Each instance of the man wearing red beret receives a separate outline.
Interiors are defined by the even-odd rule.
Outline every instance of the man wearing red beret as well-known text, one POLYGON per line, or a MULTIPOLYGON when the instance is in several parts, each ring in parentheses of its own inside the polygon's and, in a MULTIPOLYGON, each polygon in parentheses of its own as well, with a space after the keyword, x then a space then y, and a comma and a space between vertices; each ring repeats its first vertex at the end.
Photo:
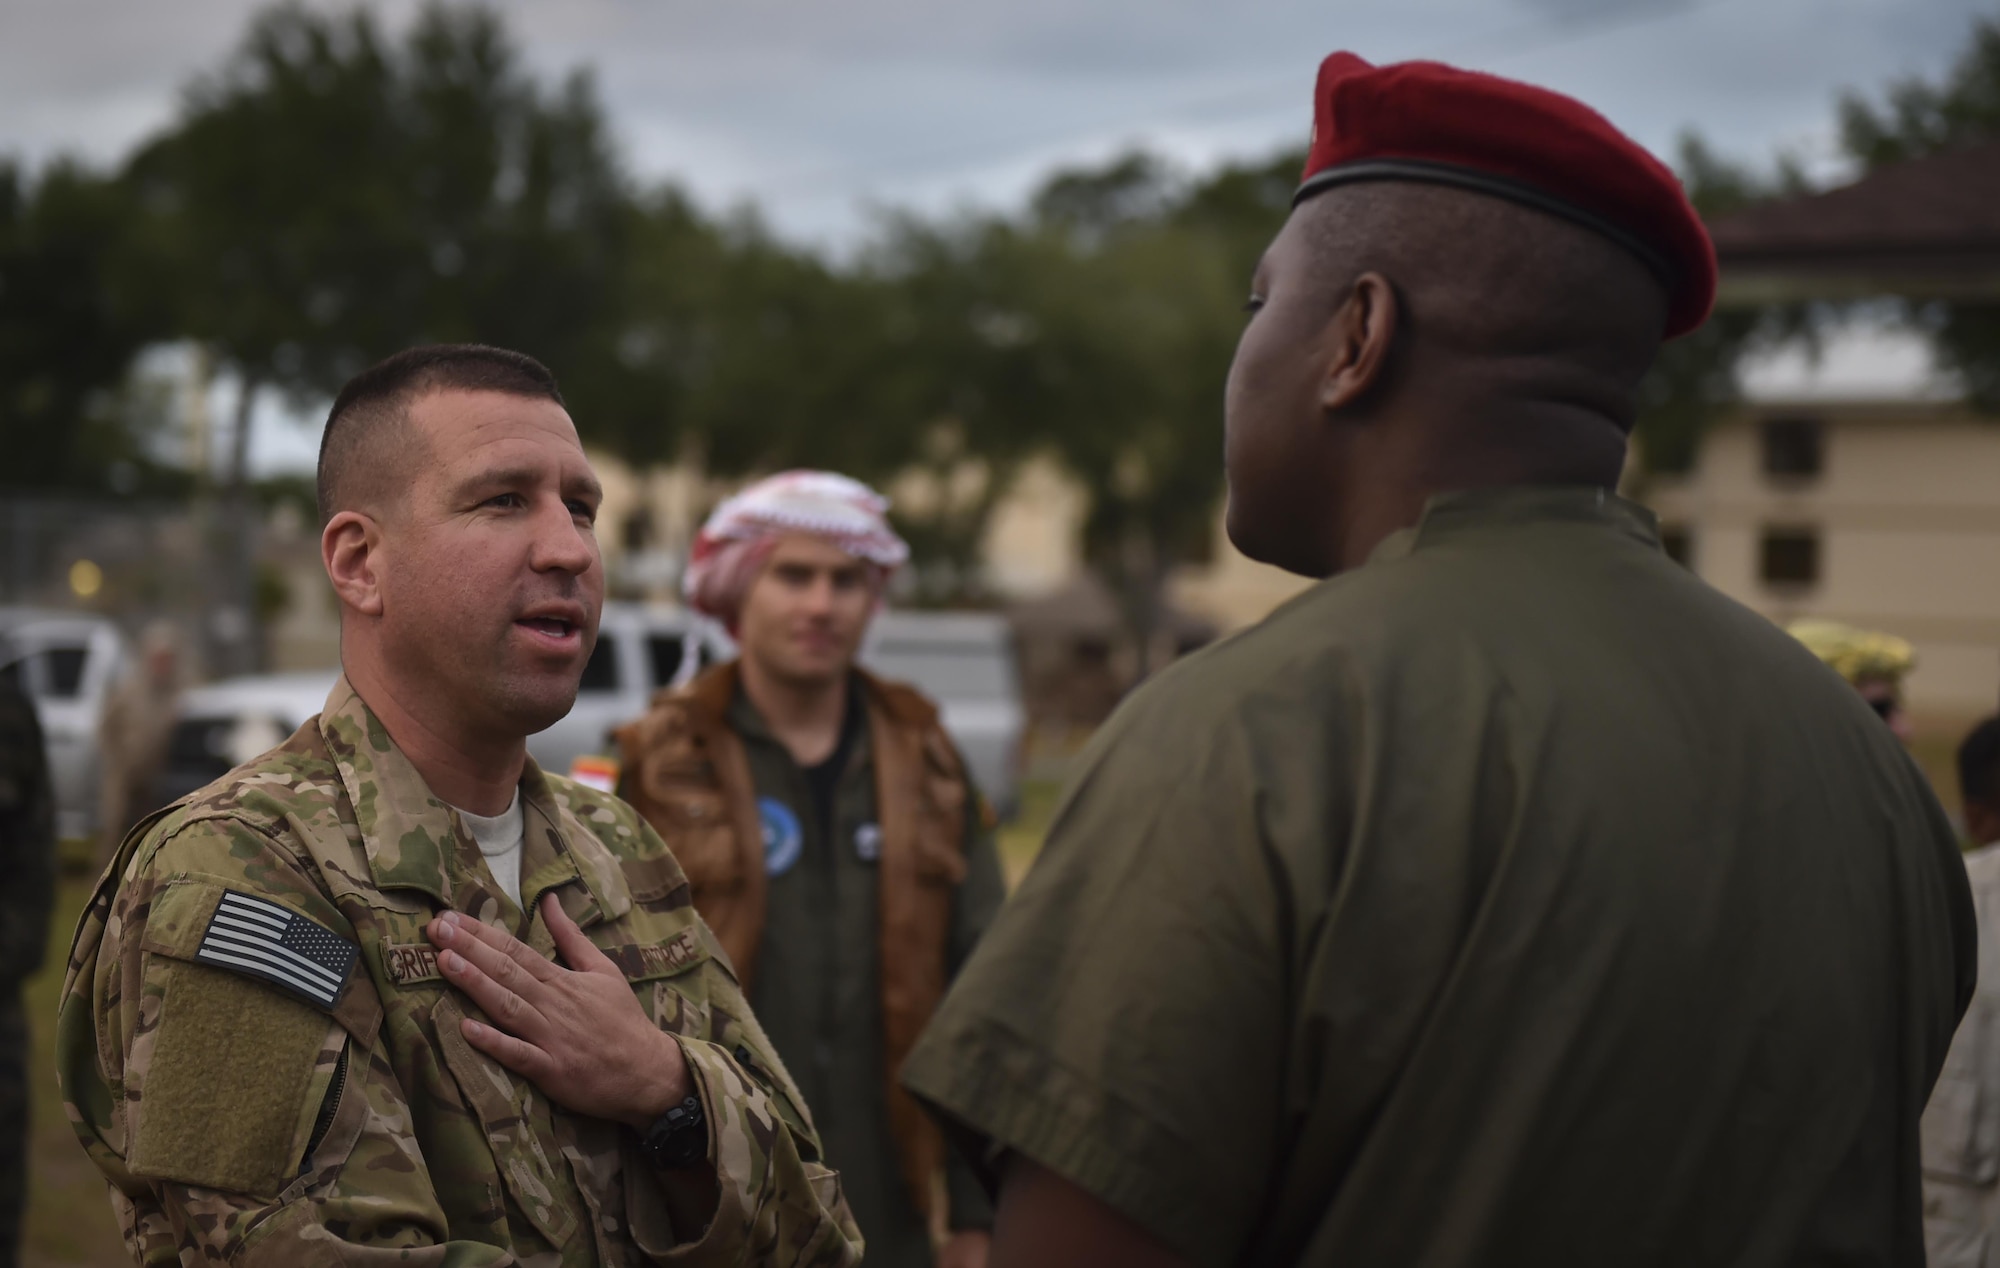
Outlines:
POLYGON ((1424 62, 1378 68, 1338 53, 1320 71, 1311 159, 1292 214, 1261 262, 1225 401, 1230 536, 1246 554, 1324 580, 1253 629, 1184 661, 1134 694, 1092 745, 1041 855, 938 1011, 903 1076, 998 1182, 994 1267, 1086 1265, 1765 1265, 1922 1263, 1917 1121, 1973 982, 1973 911, 1951 829, 1918 771, 1864 703, 1780 629, 1719 595, 1663 556, 1651 515, 1615 495, 1640 382, 1662 341, 1700 325, 1714 297, 1715 257, 1673 175, 1585 106, 1536 88, 1424 62))

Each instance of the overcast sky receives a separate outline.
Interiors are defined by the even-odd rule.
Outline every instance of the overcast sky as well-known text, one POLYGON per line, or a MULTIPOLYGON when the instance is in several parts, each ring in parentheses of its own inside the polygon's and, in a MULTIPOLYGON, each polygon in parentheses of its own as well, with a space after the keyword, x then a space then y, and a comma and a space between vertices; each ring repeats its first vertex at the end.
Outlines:
MULTIPOLYGON (((2000 12, 1997 0, 1370 0, 792 0, 500 0, 532 64, 554 76, 581 64, 594 68, 629 168, 640 178, 674 177, 713 207, 752 199, 792 238, 850 243, 874 206, 1008 205, 1056 163, 1093 160, 1140 142, 1199 168, 1226 156, 1255 156, 1305 137, 1313 68, 1324 53, 1345 46, 1377 61, 1433 56, 1545 84, 1580 96, 1664 156, 1682 129, 1695 126, 1728 153, 1762 159, 1782 145, 1821 165, 1832 157, 1832 103, 1842 86, 1876 88, 1893 76, 1940 73, 1978 12, 2000 12)), ((36 159, 67 150, 110 161, 172 118, 179 86, 228 54, 257 4, 244 0, 0 0, 0 149, 36 159)), ((415 6, 399 0, 375 6, 396 27, 415 6)))
MULTIPOLYGON (((1834 101, 1843 86, 1875 90, 1894 77, 1943 72, 1978 13, 2000 13, 1997 0, 1301 0, 538 0, 498 0, 531 64, 553 78, 581 65, 594 70, 628 169, 641 180, 676 179, 714 209, 750 200, 789 238, 839 248, 866 233, 871 207, 1011 206, 1056 164, 1093 161, 1142 143, 1196 171, 1227 157, 1257 157, 1306 138, 1313 71, 1323 54, 1343 46, 1378 61, 1430 56, 1540 83, 1580 96, 1665 158, 1683 129, 1696 128, 1726 154, 1762 162, 1784 147, 1825 176, 1834 171, 1834 101)), ((239 39, 257 0, 0 0, 0 149, 36 162, 65 151, 108 163, 172 119, 182 84, 219 64, 239 39)), ((253 464, 262 470, 311 469, 314 437, 280 419, 275 402, 256 429, 253 464)), ((397 0, 375 6, 389 26, 401 28, 416 4, 397 0)))

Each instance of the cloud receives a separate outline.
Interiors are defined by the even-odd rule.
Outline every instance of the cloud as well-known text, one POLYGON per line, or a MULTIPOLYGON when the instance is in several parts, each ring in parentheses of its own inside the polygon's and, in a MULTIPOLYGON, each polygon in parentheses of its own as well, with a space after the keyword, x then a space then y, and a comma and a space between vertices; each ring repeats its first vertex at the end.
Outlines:
MULTIPOLYGON (((1019 198, 1050 164, 1092 159, 1141 142, 1193 165, 1299 142, 1308 123, 1313 69, 1323 53, 1344 46, 1377 60, 1435 55, 1578 94, 1656 151, 1669 154, 1680 129, 1697 126, 1726 152, 1763 160, 1779 144, 1827 150, 1836 91, 1947 66, 1980 0, 1373 0, 1333 6, 1299 0, 1016 0, 1002 6, 980 0, 500 0, 532 65, 551 76, 592 65, 629 165, 643 179, 676 178, 713 206, 754 198, 784 232, 824 242, 850 241, 865 228, 870 204, 907 203, 930 209, 1019 198)), ((171 119, 179 86, 226 55, 256 8, 252 0, 7 0, 0 21, 0 148, 37 157, 73 149, 107 162, 171 119)), ((389 26, 408 20, 415 0, 376 6, 389 26)))
POLYGON ((1571 21, 1613 18, 1641 14, 1657 14, 1691 7, 1697 0, 1519 0, 1522 8, 1557 19, 1571 21))

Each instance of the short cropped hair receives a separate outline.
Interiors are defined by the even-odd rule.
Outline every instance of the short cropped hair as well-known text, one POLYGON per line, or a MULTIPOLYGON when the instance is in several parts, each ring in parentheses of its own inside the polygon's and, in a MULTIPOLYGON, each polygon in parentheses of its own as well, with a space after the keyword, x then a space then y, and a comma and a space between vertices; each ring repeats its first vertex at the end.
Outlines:
POLYGON ((331 407, 321 440, 315 490, 321 522, 387 491, 389 477, 406 473, 410 464, 400 460, 412 439, 406 427, 411 404, 420 397, 438 390, 487 391, 564 403, 554 374, 534 358, 518 352, 479 344, 449 344, 414 347, 393 355, 354 376, 343 387, 331 407))
POLYGON ((1966 736, 1958 751, 1957 759, 1962 801, 2000 810, 2000 716, 1984 720, 1966 736))

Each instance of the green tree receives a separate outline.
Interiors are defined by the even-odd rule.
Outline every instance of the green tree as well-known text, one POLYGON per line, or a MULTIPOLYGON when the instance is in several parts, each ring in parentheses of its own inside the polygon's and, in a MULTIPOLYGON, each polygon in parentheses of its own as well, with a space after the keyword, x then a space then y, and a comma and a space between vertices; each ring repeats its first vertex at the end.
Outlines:
MULTIPOLYGON (((1877 105, 1861 94, 1847 94, 1840 103, 1841 134, 1846 152, 1869 170, 1978 142, 2000 140, 2000 19, 1986 18, 1974 23, 1968 44, 1950 71, 1936 84, 1912 77, 1890 85, 1877 105)), ((1930 334, 1943 362, 1960 374, 1972 404, 1988 412, 2000 412, 2000 295, 1974 299, 1914 300, 1907 305, 1912 321, 1930 334)))
POLYGON ((275 387, 302 401, 324 398, 359 367, 402 347, 429 341, 478 340, 531 351, 576 387, 578 419, 619 429, 649 395, 604 347, 633 214, 588 79, 580 74, 552 93, 524 74, 497 18, 483 9, 433 5, 423 10, 400 44, 385 39, 366 10, 335 18, 288 5, 263 12, 226 65, 188 88, 176 123, 131 158, 126 179, 143 214, 142 237, 181 324, 240 385, 218 540, 228 557, 217 601, 237 614, 242 634, 216 650, 227 668, 254 663, 251 504, 245 471, 251 410, 261 388, 275 387))
POLYGON ((973 455, 982 468, 966 495, 912 528, 917 538, 961 568, 975 549, 993 502, 1024 457, 1048 452, 1085 487, 1091 499, 1082 541, 1087 559, 1112 587, 1141 648, 1149 648, 1161 617, 1162 587, 1172 568, 1208 554, 1221 489, 1221 394, 1253 263, 1285 215, 1299 163, 1294 155, 1188 182, 1148 155, 1131 154, 1096 167, 1059 172, 1046 182, 1025 212, 1011 217, 964 217, 941 223, 894 221, 866 263, 888 299, 878 330, 901 372, 880 407, 942 484, 973 455))
POLYGON ((583 359, 616 287, 633 215, 588 78, 580 73, 552 92, 525 75, 498 19, 484 9, 425 7, 399 46, 386 41, 366 9, 335 18, 288 5, 263 12, 224 68, 189 87, 176 125, 133 156, 128 177, 150 215, 154 247, 171 262, 185 329, 211 345, 221 364, 255 386, 274 386, 304 398, 322 397, 371 360, 422 340, 480 339, 530 351, 559 369, 583 359))
MULTIPOLYGON (((1664 345, 1640 390, 1638 414, 1634 430, 1641 459, 1649 472, 1684 472, 1691 466, 1708 423, 1739 399, 1738 373, 1744 359, 1756 350, 1788 338, 1810 336, 1826 314, 1809 306, 1720 305, 1700 329, 1664 345)), ((1764 200, 1805 194, 1810 188, 1800 167, 1782 157, 1770 174, 1719 157, 1696 133, 1685 133, 1679 142, 1678 173, 1692 203, 1705 220, 1715 220, 1764 200)))
POLYGON ((1266 164, 1246 172, 1230 169, 1196 186, 1176 182, 1155 164, 1127 160, 1096 173, 1059 177, 1048 185, 1034 208, 1042 227, 1078 256, 1070 320, 1101 363, 1092 402, 1062 443, 1062 458, 1093 493, 1084 535, 1086 556, 1111 585, 1139 642, 1141 672, 1150 668, 1165 583, 1174 566, 1209 555, 1222 486, 1222 390, 1243 320, 1241 308, 1255 260, 1288 213, 1291 190, 1262 182, 1266 164))
POLYGON ((0 464, 0 487, 24 491, 130 492, 141 482, 159 483, 163 474, 150 456, 141 416, 120 407, 119 389, 135 352, 164 327, 161 315, 148 310, 130 283, 137 271, 130 247, 130 203, 121 184, 70 162, 57 162, 32 180, 11 163, 0 163, 0 435, 4 435, 7 461, 0 464))
POLYGON ((1906 78, 1888 86, 1879 105, 1861 93, 1844 93, 1839 108, 1843 149, 1869 170, 1963 145, 2000 137, 2000 18, 1983 18, 1974 22, 1968 44, 1941 82, 1933 84, 1920 78, 1906 78))

